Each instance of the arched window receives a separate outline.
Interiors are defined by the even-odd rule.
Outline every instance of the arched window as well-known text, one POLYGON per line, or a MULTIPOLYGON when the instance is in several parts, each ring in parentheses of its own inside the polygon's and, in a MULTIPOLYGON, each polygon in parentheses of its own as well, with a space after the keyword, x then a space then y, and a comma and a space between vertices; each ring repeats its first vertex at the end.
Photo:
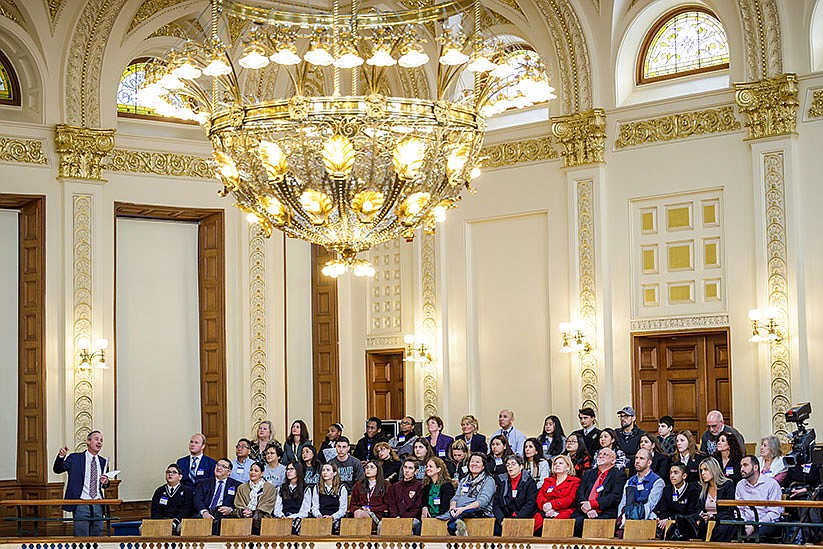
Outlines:
POLYGON ((4 105, 21 106, 21 97, 19 81, 12 65, 9 59, 0 50, 0 105, 4 105))
POLYGON ((509 66, 509 74, 502 82, 502 86, 491 94, 489 104, 483 109, 485 117, 504 111, 526 107, 536 103, 529 101, 525 98, 532 95, 531 90, 525 90, 526 86, 539 86, 544 88, 542 95, 548 98, 537 103, 541 104, 554 97, 553 90, 550 86, 546 68, 539 54, 525 44, 513 44, 501 55, 494 59, 495 64, 509 66))
MULTIPOLYGON (((140 85, 145 81, 148 62, 151 58, 138 58, 129 63, 121 76, 117 92, 117 106, 118 116, 132 118, 155 119, 177 123, 190 124, 196 123, 186 120, 165 116, 151 105, 142 101, 138 94, 140 85)), ((183 105, 179 97, 173 96, 168 99, 175 105, 183 105)))
POLYGON ((725 69, 729 68, 729 44, 725 30, 717 17, 711 12, 701 7, 689 6, 680 8, 666 14, 653 25, 643 42, 637 64, 637 83, 641 84, 705 72, 725 69))

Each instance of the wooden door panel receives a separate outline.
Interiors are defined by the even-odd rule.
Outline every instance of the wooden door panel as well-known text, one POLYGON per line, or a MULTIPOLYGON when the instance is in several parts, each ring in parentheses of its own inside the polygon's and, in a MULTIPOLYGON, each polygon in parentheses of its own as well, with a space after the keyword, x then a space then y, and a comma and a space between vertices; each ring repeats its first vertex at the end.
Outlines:
POLYGON ((376 416, 382 419, 400 419, 404 414, 404 366, 402 349, 397 351, 371 351, 366 354, 366 377, 368 381, 367 394, 367 402, 368 416, 376 416))
POLYGON ((640 392, 641 398, 639 407, 637 409, 638 417, 638 421, 647 422, 655 422, 659 415, 658 380, 650 380, 648 381, 641 381, 640 392))
POLYGON ((337 280, 323 275, 321 271, 327 261, 334 259, 336 255, 317 245, 312 245, 312 335, 313 351, 314 441, 323 440, 329 425, 340 420, 339 371, 337 280))

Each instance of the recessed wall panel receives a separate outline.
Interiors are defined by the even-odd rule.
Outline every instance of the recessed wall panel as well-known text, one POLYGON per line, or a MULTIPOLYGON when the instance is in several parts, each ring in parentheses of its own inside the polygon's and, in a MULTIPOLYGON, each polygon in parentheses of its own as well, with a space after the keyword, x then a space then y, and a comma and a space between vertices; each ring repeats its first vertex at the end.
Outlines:
POLYGON ((17 210, 0 210, 0 255, 3 259, 0 263, 0 347, 3 351, 0 363, 0 377, 3 381, 0 385, 0 423, 0 440, 5 442, 0 445, 0 480, 16 480, 18 404, 18 268, 19 227, 17 210))
POLYGON ((117 222, 116 274, 117 468, 122 470, 121 498, 125 500, 149 500, 154 489, 163 483, 165 466, 186 453, 189 436, 201 430, 198 281, 198 226, 194 223, 119 218, 117 222))
POLYGON ((472 222, 468 226, 468 246, 471 286, 470 302, 476 321, 476 329, 469 343, 475 346, 476 364, 471 366, 478 375, 480 393, 476 401, 483 408, 477 411, 483 419, 496 418, 501 407, 514 409, 520 429, 542 424, 545 408, 527 403, 546 402, 549 382, 549 355, 548 342, 549 326, 547 265, 548 261, 547 215, 543 212, 525 215, 472 222))

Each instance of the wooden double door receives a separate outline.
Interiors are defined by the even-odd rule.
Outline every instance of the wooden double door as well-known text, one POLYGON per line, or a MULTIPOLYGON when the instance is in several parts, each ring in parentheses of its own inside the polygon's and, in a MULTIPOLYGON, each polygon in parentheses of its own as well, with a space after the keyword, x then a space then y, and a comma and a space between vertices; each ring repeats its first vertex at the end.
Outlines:
POLYGON ((659 418, 668 415, 675 419, 675 430, 690 429, 698 439, 706 427, 706 416, 709 411, 716 409, 722 412, 727 423, 732 423, 729 342, 728 330, 710 332, 671 334, 633 335, 633 400, 638 416, 638 425, 644 430, 656 433, 659 418))

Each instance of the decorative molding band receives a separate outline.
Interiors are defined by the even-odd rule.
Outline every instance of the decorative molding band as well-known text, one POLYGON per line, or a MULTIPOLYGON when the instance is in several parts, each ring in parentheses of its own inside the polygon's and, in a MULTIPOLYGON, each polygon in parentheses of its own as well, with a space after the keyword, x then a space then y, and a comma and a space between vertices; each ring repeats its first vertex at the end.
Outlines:
POLYGON ((656 142, 676 140, 698 135, 732 132, 740 129, 741 125, 735 116, 733 104, 702 110, 677 113, 660 117, 627 122, 619 122, 618 127, 618 136, 614 147, 618 149, 656 142))
POLYGON ((794 134, 796 130, 799 89, 796 74, 788 73, 779 76, 748 83, 735 83, 735 101, 740 109, 747 117, 746 125, 749 129, 749 139, 757 139, 776 136, 794 134))
POLYGON ((45 147, 45 141, 40 139, 29 139, 12 137, 0 136, 0 161, 42 165, 48 165, 48 159, 43 152, 45 147))
POLYGON ((128 27, 127 34, 132 32, 135 28, 155 14, 167 8, 178 4, 179 0, 145 0, 138 9, 128 27))
POLYGON ((173 153, 115 149, 110 158, 103 167, 108 171, 132 173, 150 174, 164 176, 197 178, 210 179, 214 178, 214 172, 210 164, 210 159, 206 157, 173 153))
POLYGON ((249 227, 249 281, 250 335, 251 409, 251 421, 255 433, 259 423, 268 418, 267 403, 266 376, 267 372, 266 315, 266 263, 265 250, 266 236, 257 223, 251 223, 249 227))
POLYGON ((497 144, 486 147, 481 151, 481 156, 489 157, 483 162, 483 168, 494 168, 510 166, 523 163, 557 159, 560 155, 553 149, 551 136, 497 144))
POLYGON ((768 296, 768 305, 779 311, 778 321, 786 332, 780 342, 774 342, 769 345, 772 427, 772 432, 786 442, 790 431, 785 419, 785 413, 791 406, 791 391, 788 316, 788 270, 785 195, 786 184, 783 151, 765 154, 762 158, 763 162, 766 234, 766 265, 768 296))
MULTIPOLYGON (((433 342, 437 341, 436 307, 436 238, 433 234, 424 234, 422 240, 421 280, 422 284, 422 308, 423 318, 422 325, 425 335, 433 342)), ((424 413, 427 417, 438 414, 438 386, 436 362, 424 363, 423 376, 424 413)))
POLYGON ((604 109, 593 109, 588 111, 580 112, 565 116, 551 117, 551 123, 552 133, 555 138, 564 148, 562 155, 565 161, 565 167, 572 167, 591 164, 605 163, 606 115, 604 109))
POLYGON ((632 320, 630 326, 631 332, 642 332, 665 331, 727 327, 729 326, 729 318, 728 314, 720 314, 718 315, 680 317, 632 320))
POLYGON ((58 171, 58 178, 68 178, 101 181, 106 181, 102 176, 103 159, 114 149, 114 129, 96 129, 57 124, 55 137, 56 149, 60 156, 58 171))
POLYGON ((380 336, 378 337, 366 337, 366 348, 371 350, 373 349, 396 348, 406 347, 402 336, 380 336))
MULTIPOLYGON (((584 179, 576 182, 577 206, 578 259, 579 269, 579 319, 585 323, 588 334, 592 340, 596 342, 596 329, 597 325, 596 308, 595 230, 594 215, 594 179, 584 179)), ((581 392, 582 402, 581 407, 590 407, 598 411, 598 377, 596 355, 591 352, 581 353, 581 392)))
POLYGON ((7 2, 0 2, 0 16, 5 17, 9 19, 22 26, 24 26, 24 21, 19 9, 15 4, 13 0, 7 0, 7 2))
POLYGON ((73 249, 72 260, 73 270, 72 285, 73 307, 73 360, 67 367, 74 371, 74 389, 73 393, 74 411, 74 446, 76 451, 82 451, 85 447, 86 438, 93 425, 93 370, 75 368, 79 361, 80 350, 77 344, 80 338, 91 338, 92 298, 92 213, 93 196, 86 194, 74 194, 72 199, 73 209, 73 249))
POLYGON ((811 104, 808 111, 808 118, 819 118, 823 117, 823 88, 818 90, 814 90, 813 92, 811 104))

